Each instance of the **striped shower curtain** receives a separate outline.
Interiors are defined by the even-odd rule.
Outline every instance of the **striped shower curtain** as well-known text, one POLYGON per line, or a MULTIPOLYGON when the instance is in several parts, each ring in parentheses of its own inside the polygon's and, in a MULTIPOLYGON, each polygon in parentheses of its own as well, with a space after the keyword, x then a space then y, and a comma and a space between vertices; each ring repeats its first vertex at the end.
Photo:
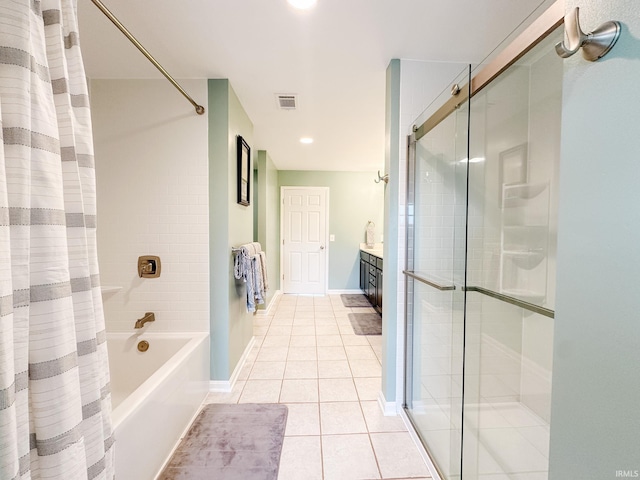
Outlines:
POLYGON ((0 115, 2 142, 0 149, 0 479, 113 479, 113 442, 110 419, 109 377, 102 303, 99 285, 96 244, 95 181, 89 103, 78 39, 76 4, 75 0, 0 0, 0 115))

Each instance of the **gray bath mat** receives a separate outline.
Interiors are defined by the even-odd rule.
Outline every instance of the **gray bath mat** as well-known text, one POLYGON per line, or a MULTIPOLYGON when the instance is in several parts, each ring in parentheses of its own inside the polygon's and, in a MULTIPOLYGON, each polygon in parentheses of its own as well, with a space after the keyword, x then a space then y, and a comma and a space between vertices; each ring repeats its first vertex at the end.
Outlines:
POLYGON ((349 308, 354 307, 370 307, 371 305, 364 294, 342 294, 341 297, 344 306, 349 308))
POLYGON ((160 476, 159 480, 211 480, 277 480, 288 410, 287 406, 279 404, 211 404, 205 406, 178 447, 167 466, 160 476))
POLYGON ((353 329, 356 335, 382 335, 382 317, 377 313, 349 313, 348 317, 351 323, 353 329))

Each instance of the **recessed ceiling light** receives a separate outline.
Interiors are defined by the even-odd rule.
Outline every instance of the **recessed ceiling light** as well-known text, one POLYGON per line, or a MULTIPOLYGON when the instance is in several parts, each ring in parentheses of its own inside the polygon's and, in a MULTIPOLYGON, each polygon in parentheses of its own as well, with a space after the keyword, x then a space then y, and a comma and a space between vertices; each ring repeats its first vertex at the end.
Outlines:
POLYGON ((307 137, 302 137, 300 140, 301 143, 306 144, 310 144, 314 142, 313 138, 307 137))
POLYGON ((288 3, 295 8, 300 9, 309 9, 313 7, 316 3, 317 0, 288 0, 288 3))

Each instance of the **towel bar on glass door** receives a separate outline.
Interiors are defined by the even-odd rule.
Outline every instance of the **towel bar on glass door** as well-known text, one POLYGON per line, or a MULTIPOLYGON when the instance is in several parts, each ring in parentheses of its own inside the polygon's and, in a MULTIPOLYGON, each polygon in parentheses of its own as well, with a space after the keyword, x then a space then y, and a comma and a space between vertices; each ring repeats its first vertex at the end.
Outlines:
POLYGON ((413 271, 403 270, 403 274, 408 277, 430 286, 439 290, 444 291, 454 290, 456 289, 455 285, 445 285, 432 279, 429 279, 422 275, 420 275, 413 271))

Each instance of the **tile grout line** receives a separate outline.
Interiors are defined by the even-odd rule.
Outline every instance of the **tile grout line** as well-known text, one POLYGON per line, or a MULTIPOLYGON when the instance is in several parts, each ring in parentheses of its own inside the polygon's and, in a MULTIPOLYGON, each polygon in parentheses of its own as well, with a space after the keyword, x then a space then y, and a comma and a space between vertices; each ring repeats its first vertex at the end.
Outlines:
MULTIPOLYGON (((366 345, 346 345, 344 340, 347 335, 338 323, 333 305, 331 305, 333 317, 322 316, 322 326, 334 326, 338 328, 337 336, 340 338, 340 345, 343 358, 347 363, 349 375, 338 377, 351 380, 350 384, 353 388, 356 394, 355 399, 358 403, 359 410, 363 420, 370 447, 375 459, 379 477, 382 478, 382 474, 377 456, 372 442, 370 428, 365 418, 362 402, 364 393, 360 392, 357 388, 352 366, 352 361, 358 360, 358 358, 352 358, 347 353, 347 346, 364 347, 368 347, 380 365, 380 361, 367 338, 366 345), (332 322, 326 321, 330 318, 332 318, 332 322)), ((315 353, 315 377, 317 388, 317 402, 289 402, 287 403, 306 405, 317 405, 317 415, 316 419, 318 422, 320 446, 320 465, 322 478, 325 478, 323 439, 328 435, 323 431, 322 422, 321 404, 326 402, 321 402, 320 391, 320 346, 318 340, 319 335, 317 328, 318 327, 315 308, 314 309, 312 319, 301 319, 304 320, 312 320, 313 324, 315 341, 313 346, 315 353)), ((287 354, 284 360, 284 370, 281 378, 277 379, 280 383, 280 390, 278 398, 278 403, 282 403, 282 390, 284 383, 287 365, 295 360, 290 358, 290 348, 292 348, 293 334, 293 327, 296 326, 296 311, 299 305, 295 304, 291 323, 285 322, 291 329, 287 345, 287 354)), ((253 361, 244 385, 242 390, 238 399, 242 396, 246 383, 253 372, 257 362, 257 359, 265 346, 265 342, 272 332, 271 328, 274 320, 278 313, 278 307, 281 305, 277 305, 273 315, 270 320, 262 339, 258 350, 253 361)), ((308 308, 312 305, 304 305, 305 309, 298 312, 299 313, 305 312, 303 316, 309 316, 309 312, 308 308)), ((354 435, 354 433, 341 433, 332 435, 336 436, 341 436, 354 435)), ((356 378, 375 378, 379 380, 379 376, 376 375, 372 377, 366 376, 356 378)), ((293 435, 290 437, 296 437, 300 436, 305 437, 314 435, 293 435)), ((300 378, 293 378, 288 380, 296 380, 305 379, 305 377, 300 378)), ((329 377, 324 380, 329 380, 334 377, 329 377)), ((299 325, 308 325, 306 322, 299 325)), ((339 399, 332 402, 341 402, 339 399)), ((302 344, 301 347, 309 347, 302 344)), ((330 347, 333 345, 325 345, 324 346, 330 347)))

